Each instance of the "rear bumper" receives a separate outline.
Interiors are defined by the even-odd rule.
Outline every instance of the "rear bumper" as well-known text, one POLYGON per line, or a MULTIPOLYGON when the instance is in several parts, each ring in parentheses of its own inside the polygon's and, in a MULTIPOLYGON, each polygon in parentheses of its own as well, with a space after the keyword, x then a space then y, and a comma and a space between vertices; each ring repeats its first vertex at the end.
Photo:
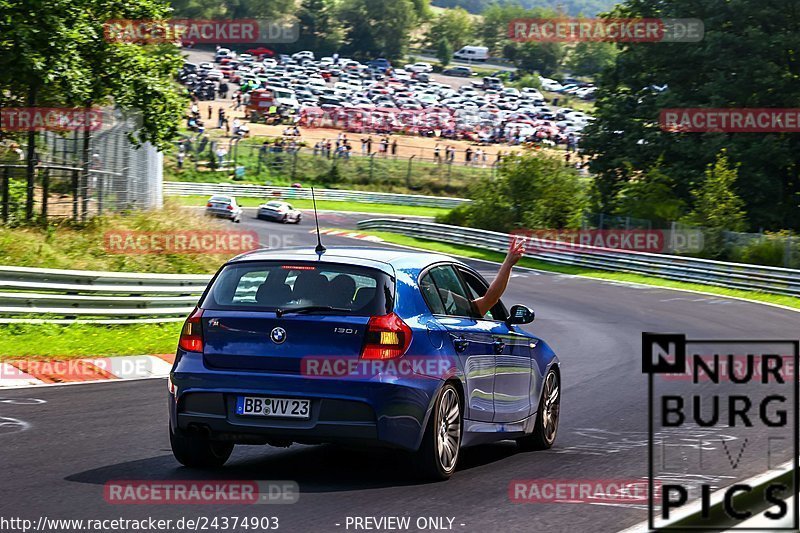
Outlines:
POLYGON ((211 216, 220 218, 233 219, 237 217, 239 213, 235 211, 223 210, 218 210, 206 209, 205 213, 207 216, 211 216))
POLYGON ((216 439, 255 444, 270 442, 332 443, 378 445, 411 450, 418 450, 433 401, 444 381, 426 376, 398 377, 374 376, 368 379, 318 378, 292 374, 211 370, 203 366, 202 355, 195 353, 180 353, 170 377, 177 388, 177 398, 169 396, 170 423, 173 430, 202 432, 216 439), (311 399, 311 411, 309 420, 269 418, 237 415, 235 411, 236 397, 246 396, 311 399))
POLYGON ((257 218, 261 219, 277 221, 282 220, 286 213, 282 213, 269 210, 259 210, 257 213, 257 218))

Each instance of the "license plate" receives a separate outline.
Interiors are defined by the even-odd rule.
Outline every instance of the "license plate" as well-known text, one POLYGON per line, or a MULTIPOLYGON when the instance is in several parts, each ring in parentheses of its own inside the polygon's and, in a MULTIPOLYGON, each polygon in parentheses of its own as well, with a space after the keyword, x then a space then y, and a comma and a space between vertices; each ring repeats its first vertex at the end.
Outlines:
POLYGON ((294 399, 263 397, 245 397, 241 396, 237 398, 236 411, 238 415, 285 418, 293 418, 306 419, 310 418, 310 400, 304 399, 294 399))

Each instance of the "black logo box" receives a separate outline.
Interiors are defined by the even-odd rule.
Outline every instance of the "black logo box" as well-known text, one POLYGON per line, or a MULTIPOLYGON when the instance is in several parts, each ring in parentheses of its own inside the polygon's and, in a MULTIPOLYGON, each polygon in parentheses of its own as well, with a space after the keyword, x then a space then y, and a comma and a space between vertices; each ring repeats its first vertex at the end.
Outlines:
POLYGON ((642 372, 648 375, 648 519, 649 529, 656 531, 728 531, 736 528, 728 524, 717 528, 703 524, 693 527, 685 523, 677 524, 673 527, 655 528, 653 512, 654 508, 654 478, 653 457, 654 435, 654 374, 685 374, 687 366, 686 344, 730 344, 747 346, 758 344, 762 345, 773 344, 791 345, 793 349, 793 428, 793 454, 792 493, 794 497, 793 508, 794 515, 792 527, 769 527, 741 529, 745 531, 797 531, 800 526, 800 498, 797 491, 800 486, 800 413, 798 402, 800 398, 800 381, 798 374, 800 370, 800 340, 746 340, 736 339, 706 340, 687 340, 684 334, 642 332, 642 372), (659 356, 658 361, 653 358, 655 345, 658 345, 662 352, 669 353, 671 348, 675 348, 669 360, 659 356))

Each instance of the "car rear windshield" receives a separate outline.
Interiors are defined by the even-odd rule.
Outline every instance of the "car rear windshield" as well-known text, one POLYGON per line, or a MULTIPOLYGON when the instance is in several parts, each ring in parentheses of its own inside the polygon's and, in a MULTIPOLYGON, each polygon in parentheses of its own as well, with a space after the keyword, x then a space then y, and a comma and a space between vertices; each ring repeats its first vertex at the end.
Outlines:
POLYGON ((394 279, 384 271, 351 265, 298 262, 287 263, 272 261, 248 262, 226 265, 215 279, 210 289, 199 305, 203 309, 216 310, 270 311, 309 307, 334 308, 334 313, 358 316, 384 315, 392 311, 394 306, 394 279))

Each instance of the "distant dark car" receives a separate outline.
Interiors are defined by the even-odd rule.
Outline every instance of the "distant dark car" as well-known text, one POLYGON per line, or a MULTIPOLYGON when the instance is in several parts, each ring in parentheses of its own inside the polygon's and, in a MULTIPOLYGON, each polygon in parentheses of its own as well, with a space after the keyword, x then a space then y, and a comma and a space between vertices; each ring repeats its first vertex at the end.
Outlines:
POLYGON ((373 69, 375 69, 383 73, 388 69, 392 67, 391 62, 384 58, 378 58, 367 62, 367 66, 373 69))
POLYGON ((302 218, 302 211, 294 209, 292 205, 286 202, 278 201, 271 201, 258 206, 257 218, 262 219, 282 222, 283 223, 292 223, 299 224, 302 218))
POLYGON ((441 74, 445 75, 460 77, 471 77, 473 73, 471 67, 458 66, 460 67, 454 67, 449 69, 445 69, 441 74))

